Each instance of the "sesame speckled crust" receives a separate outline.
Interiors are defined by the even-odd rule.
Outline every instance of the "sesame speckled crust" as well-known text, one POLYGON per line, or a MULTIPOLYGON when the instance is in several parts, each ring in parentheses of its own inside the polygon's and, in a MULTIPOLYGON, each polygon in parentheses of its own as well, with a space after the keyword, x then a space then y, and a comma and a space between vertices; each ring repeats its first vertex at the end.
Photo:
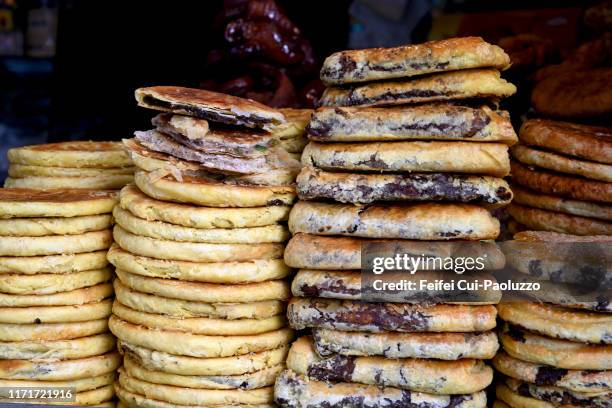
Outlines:
POLYGON ((390 359, 382 357, 354 357, 339 355, 334 355, 322 358, 317 354, 310 337, 302 337, 292 344, 287 361, 287 368, 316 381, 358 383, 362 384, 396 388, 439 395, 452 394, 467 394, 479 391, 487 387, 493 379, 493 370, 481 360, 465 359, 454 361, 441 361, 429 359, 390 359))
POLYGON ((599 235, 612 235, 612 223, 607 221, 569 214, 565 214, 537 208, 533 208, 521 205, 512 202, 507 208, 508 213, 516 220, 530 229, 537 230, 546 230, 559 233, 563 233, 582 236, 599 235))
POLYGON ((402 104, 483 98, 497 99, 512 96, 516 91, 516 87, 501 78, 499 71, 491 69, 474 69, 436 74, 420 78, 360 84, 345 88, 337 87, 327 88, 319 101, 319 106, 365 106, 398 105, 402 104))
POLYGON ((494 306, 438 305, 431 306, 389 303, 371 303, 355 301, 347 301, 319 298, 294 298, 289 302, 287 314, 291 326, 298 330, 310 327, 354 331, 364 331, 374 333, 393 331, 402 332, 476 332, 490 330, 495 327, 496 310, 494 306))
POLYGON ((504 111, 495 111, 486 106, 474 107, 439 103, 441 104, 425 104, 413 106, 389 107, 382 108, 374 107, 321 107, 315 111, 307 128, 309 138, 316 141, 327 142, 397 141, 402 140, 445 140, 456 141, 461 140, 481 142, 498 142, 511 145, 519 141, 509 119, 508 113, 504 111))
POLYGON ((497 307, 500 318, 512 324, 543 335, 579 342, 612 344, 612 315, 560 307, 534 302, 502 302, 497 307))
POLYGON ((515 326, 505 325, 500 335, 500 340, 506 352, 513 357, 530 362, 568 369, 587 370, 612 370, 612 345, 606 344, 593 344, 579 343, 566 340, 549 338, 527 331, 515 326))
POLYGON ((602 203, 612 203, 612 183, 608 183, 599 181, 585 179, 585 178, 548 172, 538 169, 533 169, 523 165, 518 162, 513 160, 511 163, 511 173, 513 182, 530 189, 539 192, 578 200, 591 201, 602 203))
POLYGON ((569 370, 525 361, 514 358, 504 352, 499 352, 493 360, 493 364, 496 369, 507 376, 530 383, 542 386, 551 386, 560 387, 579 392, 609 392, 612 388, 612 371, 578 370, 569 370))
POLYGON ((405 390, 390 387, 384 388, 353 383, 341 383, 331 384, 324 382, 314 381, 287 369, 278 377, 275 388, 275 402, 282 408, 398 408, 484 408, 486 404, 486 396, 484 392, 460 395, 436 395, 405 390))
POLYGON ((388 332, 380 333, 350 332, 330 329, 313 329, 313 336, 318 355, 329 356, 335 354, 351 356, 383 356, 387 358, 415 358, 449 360, 455 360, 464 358, 481 359, 489 359, 495 356, 499 346, 497 336, 493 331, 478 333, 453 333, 447 332, 433 333, 429 332, 413 333, 388 332))
POLYGON ((312 142, 307 145, 303 153, 302 162, 304 166, 310 165, 327 170, 373 171, 386 173, 395 172, 443 173, 447 172, 456 173, 480 174, 501 177, 507 176, 510 171, 510 165, 507 145, 498 143, 457 142, 435 141, 408 141, 410 142, 330 143, 320 143, 312 142))
POLYGON ((337 52, 326 58, 321 69, 321 79, 326 85, 359 82, 413 76, 436 72, 485 67, 504 69, 510 65, 510 59, 503 49, 495 45, 491 45, 479 37, 465 37, 433 41, 420 44, 388 48, 376 48, 357 50, 352 50, 337 52))
POLYGON ((398 201, 447 201, 480 204, 489 208, 507 205, 512 197, 512 192, 507 182, 500 178, 485 176, 476 176, 464 174, 432 173, 374 174, 335 172, 329 172, 310 166, 305 166, 302 170, 297 180, 298 194, 301 200, 324 199, 330 199, 344 203, 365 204, 383 201, 391 202, 398 201))
POLYGON ((326 235, 342 235, 372 238, 395 238, 421 240, 447 240, 454 239, 477 240, 495 239, 499 234, 499 222, 485 209, 477 206, 465 204, 439 204, 431 203, 407 205, 371 205, 362 207, 350 205, 300 201, 293 208, 289 218, 289 228, 292 233, 304 233, 326 235))

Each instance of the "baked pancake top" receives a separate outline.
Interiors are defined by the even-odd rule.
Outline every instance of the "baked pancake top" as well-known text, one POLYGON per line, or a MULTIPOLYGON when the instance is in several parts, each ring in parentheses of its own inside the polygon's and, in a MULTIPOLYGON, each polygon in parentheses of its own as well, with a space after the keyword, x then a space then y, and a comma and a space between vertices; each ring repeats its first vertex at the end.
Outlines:
POLYGON ((427 43, 387 48, 377 48, 343 51, 332 54, 324 61, 320 74, 321 80, 327 85, 352 83, 414 76, 437 72, 484 67, 491 67, 501 69, 507 68, 510 63, 510 58, 502 48, 488 43, 479 37, 466 37, 426 42, 427 43))

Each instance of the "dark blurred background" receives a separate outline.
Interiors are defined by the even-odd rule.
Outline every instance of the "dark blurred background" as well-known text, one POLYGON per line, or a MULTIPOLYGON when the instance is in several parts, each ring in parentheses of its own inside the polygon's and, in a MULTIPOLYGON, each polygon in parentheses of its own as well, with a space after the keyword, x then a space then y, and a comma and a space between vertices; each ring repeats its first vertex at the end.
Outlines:
MULTIPOLYGON (((317 78, 321 61, 332 52, 343 49, 396 45, 462 35, 481 35, 490 42, 502 43, 509 53, 513 53, 514 70, 507 73, 513 81, 528 82, 540 66, 561 61, 580 43, 600 38, 610 26, 610 2, 543 0, 520 1, 454 0, 216 0, 198 1, 0 0, 0 181, 7 166, 5 155, 7 148, 14 146, 72 139, 115 140, 131 136, 133 130, 146 128, 151 115, 135 105, 132 90, 142 86, 167 84, 209 88, 256 99, 274 106, 310 106, 323 89, 317 78)), ((527 96, 518 95, 510 108, 520 109, 527 96)), ((609 48, 606 42, 603 57, 608 64, 609 48)))

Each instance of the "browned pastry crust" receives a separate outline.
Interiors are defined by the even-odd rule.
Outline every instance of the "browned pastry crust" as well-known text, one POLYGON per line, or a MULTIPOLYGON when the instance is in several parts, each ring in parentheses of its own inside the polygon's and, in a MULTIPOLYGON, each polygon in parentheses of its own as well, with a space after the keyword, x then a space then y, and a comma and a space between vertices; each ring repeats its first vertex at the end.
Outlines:
POLYGON ((538 146, 560 153, 585 159, 603 163, 612 164, 612 128, 576 124, 565 122, 542 119, 531 119, 524 122, 519 133, 519 138, 523 144, 538 146))
POLYGON ((135 96, 139 106, 160 111, 197 117, 202 119, 234 125, 242 125, 250 127, 264 127, 285 122, 284 116, 277 110, 266 106, 252 100, 205 90, 171 86, 156 86, 154 87, 140 88, 135 91, 135 96))
POLYGON ((568 234, 546 231, 523 231, 515 234, 513 238, 514 240, 528 242, 612 242, 612 236, 599 235, 583 236, 584 237, 568 234))
POLYGON ((326 84, 340 84, 414 76, 437 72, 470 69, 468 68, 490 67, 505 69, 510 63, 510 59, 503 49, 497 46, 489 44, 479 37, 463 37, 428 42, 420 44, 402 46, 390 48, 377 48, 343 51, 337 52, 326 58, 321 69, 321 80, 326 84))
POLYGON ((612 183, 590 180, 572 176, 560 175, 539 170, 531 169, 515 161, 511 161, 511 170, 512 180, 518 184, 539 192, 571 198, 578 200, 601 202, 609 203, 612 202, 612 183))
POLYGON ((545 210, 523 206, 512 202, 507 208, 508 213, 517 221, 531 229, 585 236, 596 235, 612 235, 612 223, 600 220, 545 210))
POLYGON ((563 72, 557 75, 548 77, 537 84, 532 95, 532 105, 539 112, 550 116, 562 118, 589 118, 606 115, 612 113, 612 87, 610 87, 610 79, 612 75, 612 68, 601 68, 597 69, 563 72))
POLYGON ((497 99, 514 95, 517 87, 501 78, 499 71, 491 69, 474 69, 468 70, 447 72, 408 80, 398 80, 386 82, 376 82, 356 85, 351 87, 335 87, 327 88, 319 101, 319 106, 369 106, 392 105, 476 98, 488 98, 497 99))
POLYGON ((328 141, 343 142, 416 140, 461 140, 482 142, 483 141, 499 142, 512 145, 518 140, 509 119, 508 113, 504 111, 495 111, 486 106, 472 107, 440 103, 409 106, 380 108, 376 107, 321 107, 314 112, 307 128, 309 139, 324 142, 328 141))

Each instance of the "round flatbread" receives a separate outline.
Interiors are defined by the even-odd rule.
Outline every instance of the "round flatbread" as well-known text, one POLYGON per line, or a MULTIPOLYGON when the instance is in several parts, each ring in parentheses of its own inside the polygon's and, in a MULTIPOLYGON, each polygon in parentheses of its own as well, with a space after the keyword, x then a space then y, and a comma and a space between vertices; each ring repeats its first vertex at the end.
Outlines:
POLYGON ((110 280, 112 276, 112 271, 108 268, 102 268, 104 269, 77 272, 66 274, 44 274, 30 275, 8 274, 0 274, 0 293, 6 294, 23 295, 46 295, 74 290, 93 286, 110 280))
POLYGON ((32 256, 62 254, 70 254, 97 251, 109 248, 112 243, 112 234, 110 230, 104 230, 100 231, 95 231, 77 235, 48 236, 36 237, 14 237, 0 236, 0 256, 32 256))
POLYGON ((44 144, 28 146, 10 149, 7 154, 10 164, 18 164, 51 167, 101 168, 106 168, 129 167, 132 165, 127 153, 120 142, 71 141, 67 142, 44 144))
POLYGON ((213 303, 231 303, 239 300, 244 303, 268 300, 287 300, 291 295, 289 283, 283 280, 269 281, 237 285, 215 284, 145 277, 133 274, 117 269, 116 274, 124 285, 138 291, 175 299, 179 299, 191 301, 213 303))
POLYGON ((573 176, 569 176, 532 169, 529 168, 515 161, 511 161, 511 170, 513 182, 537 192, 575 199, 575 200, 592 201, 602 203, 612 203, 612 183, 590 180, 573 176))
POLYGON ((432 240, 462 239, 467 240, 484 240, 497 238, 500 231, 500 223, 485 208, 466 204, 436 204, 432 203, 405 205, 372 205, 365 207, 349 205, 300 201, 294 206, 289 219, 289 228, 292 233, 304 233, 326 235, 344 235, 369 238, 432 240))
POLYGON ((282 258, 285 245, 278 243, 250 244, 220 244, 181 242, 157 239, 135 235, 125 230, 117 224, 113 230, 113 236, 117 244, 125 250, 134 254, 159 259, 195 262, 219 262, 248 261, 256 259, 267 259, 282 258))
POLYGON ((286 302, 278 300, 271 300, 247 303, 207 303, 168 298, 136 291, 122 284, 117 278, 114 283, 116 299, 123 304, 131 308, 142 312, 172 316, 180 319, 202 317, 221 319, 264 319, 286 313, 286 302))
POLYGON ((159 200, 199 205, 211 207, 248 207, 283 206, 292 204, 296 197, 295 186, 277 186, 233 185, 220 182, 214 182, 187 176, 183 177, 183 182, 179 182, 167 177, 155 180, 150 177, 151 173, 137 171, 134 177, 135 182, 139 189, 149 196, 159 200))
POLYGON ((514 195, 514 202, 525 206, 564 213, 583 217, 594 218, 612 222, 612 206, 604 204, 600 204, 591 202, 568 199, 551 195, 543 194, 531 191, 515 185, 511 188, 514 195))
POLYGON ((54 167, 16 164, 10 164, 8 171, 9 176, 15 178, 42 177, 98 177, 124 175, 133 175, 136 167, 110 168, 83 168, 61 167, 54 167))
POLYGON ((145 348, 119 340, 118 344, 121 351, 128 358, 147 370, 155 371, 184 376, 238 376, 272 368, 284 364, 289 350, 289 345, 283 345, 279 348, 253 353, 235 356, 210 358, 201 358, 175 355, 145 348))
POLYGON ((601 68, 597 69, 587 69, 569 70, 548 77, 536 83, 532 93, 531 102, 535 110, 547 116, 562 118, 591 118, 606 115, 612 113, 612 92, 609 86, 609 80, 612 75, 612 68, 601 68))
POLYGON ((422 104, 420 105, 393 107, 322 107, 315 110, 307 127, 309 139, 321 142, 361 142, 415 140, 439 140, 487 142, 498 142, 511 145, 519 141, 506 111, 494 111, 485 105, 478 107, 463 106, 448 104, 422 104))
POLYGON ((280 111, 252 100, 206 90, 173 86, 156 86, 140 88, 135 91, 135 96, 139 106, 160 111, 190 116, 211 121, 234 125, 241 125, 249 127, 266 127, 285 123, 285 118, 280 111))
POLYGON ((541 119, 531 119, 524 122, 520 130, 520 141, 525 144, 542 147, 565 155, 578 157, 584 159, 607 164, 612 164, 612 131, 607 127, 598 127, 541 119))
POLYGON ((523 396, 510 390, 506 385, 502 383, 498 383, 495 389, 496 393, 496 397, 508 406, 512 408, 553 408, 556 407, 552 404, 545 402, 532 398, 523 396))
POLYGON ((90 378, 107 374, 112 373, 121 365, 122 359, 121 355, 117 351, 113 351, 103 355, 81 359, 55 361, 53 360, 42 361, 20 360, 0 360, 0 378, 8 380, 62 381, 67 381, 90 378))
POLYGON ((203 263, 169 260, 164 260, 134 255, 122 249, 114 243, 108 253, 108 260, 119 269, 135 274, 152 277, 167 278, 199 282, 235 284, 241 283, 258 282, 281 279, 289 275, 291 269, 280 259, 259 259, 242 262, 203 263))
POLYGON ((153 330, 126 322, 112 315, 108 323, 112 332, 123 341, 143 347, 172 354, 206 358, 211 357, 227 357, 274 349, 289 343, 293 338, 293 330, 286 328, 257 335, 235 336, 218 336, 198 335, 174 331, 153 330))
POLYGON ((546 336, 580 342, 602 344, 612 344, 612 336, 610 336, 610 327, 612 327, 612 315, 572 309, 533 302, 502 302, 497 307, 499 316, 509 323, 546 336))
POLYGON ((60 235, 72 235, 81 234, 92 231, 97 231, 111 228, 113 220, 111 214, 101 214, 97 215, 65 218, 22 218, 0 219, 0 236, 37 236, 60 235))
POLYGON ((43 189, 110 189, 119 189, 133 181, 133 175, 104 175, 106 176, 82 177, 43 177, 35 176, 23 178, 16 178, 10 177, 6 178, 4 185, 5 188, 43 189))
POLYGON ((112 300, 109 299, 81 305, 55 306, 20 307, 21 308, 8 307, 0 308, 0 323, 7 324, 21 324, 26 325, 48 323, 63 323, 84 322, 106 318, 110 315, 112 307, 112 300))
POLYGON ((383 357, 360 357, 337 355, 323 358, 318 355, 310 337, 302 337, 292 344, 287 360, 287 368, 299 374, 307 376, 311 379, 318 381, 355 383, 397 388, 440 395, 449 394, 467 394, 483 390, 493 381, 493 370, 481 360, 463 359, 456 361, 443 361, 427 359, 390 359, 383 357))
POLYGON ((330 383, 312 380, 305 376, 297 374, 290 370, 286 370, 278 377, 275 388, 276 403, 280 402, 283 407, 296 408, 300 407, 345 406, 344 400, 348 406, 365 407, 403 406, 407 404, 413 404, 417 400, 419 406, 433 408, 482 408, 486 407, 486 395, 484 391, 472 394, 454 395, 436 395, 389 387, 379 387, 354 383, 330 383))
POLYGON ((512 192, 507 182, 500 178, 485 176, 477 176, 441 173, 373 174, 337 172, 329 172, 310 166, 304 166, 297 179, 297 187, 300 200, 332 200, 344 203, 367 204, 378 202, 419 201, 448 201, 452 202, 478 204, 490 208, 495 208, 507 205, 512 198, 512 192))
POLYGON ((530 229, 550 231, 554 232, 585 236, 594 235, 612 235, 612 223, 600 220, 584 217, 545 210, 537 208, 532 208, 513 203, 507 207, 508 213, 517 221, 530 229))
POLYGON ((207 229, 190 228, 157 221, 149 221, 136 217, 129 212, 116 206, 113 213, 116 223, 127 231, 137 235, 166 240, 182 242, 210 243, 221 244, 245 244, 278 243, 289 239, 290 235, 286 226, 278 224, 266 226, 245 228, 207 229))
POLYGON ((319 100, 319 106, 368 106, 413 104, 417 103, 478 98, 488 98, 497 99, 512 96, 516 91, 516 87, 502 79, 499 71, 492 69, 471 69, 467 70, 441 73, 407 80, 395 80, 358 84, 347 87, 328 87, 319 100))
MULTIPOLYGON (((0 379, 0 387, 13 388, 44 388, 48 387, 69 388, 74 388, 77 393, 92 390, 108 384, 112 384, 116 378, 116 372, 111 372, 93 377, 86 377, 72 380, 56 381, 21 380, 6 380, 0 379)), ((4 393, 0 393, 0 397, 5 397, 9 396, 4 393)))
POLYGON ((571 158, 554 153, 544 151, 521 145, 511 147, 512 156, 517 160, 526 165, 536 166, 561 173, 572 174, 584 177, 590 179, 608 182, 612 182, 612 165, 598 163, 571 158))
POLYGON ((0 352, 5 359, 14 360, 65 360, 85 358, 105 354, 115 349, 115 338, 109 333, 68 340, 45 341, 5 342, 0 343, 0 352))
MULTIPOLYGON (((114 387, 112 383, 99 388, 74 394, 76 400, 70 403, 77 406, 92 406, 108 408, 113 408, 115 404, 111 401, 115 396, 114 387)), ((49 405, 66 405, 66 402, 50 402, 49 405)))
POLYGON ((530 383, 542 386, 551 386, 560 387, 579 392, 606 392, 612 389, 612 371, 575 370, 571 370, 533 363, 514 358, 504 352, 499 352, 492 361, 494 367, 499 371, 507 376, 530 383))
POLYGON ((190 388, 158 384, 140 380, 126 374, 125 369, 119 369, 119 384, 129 391, 144 395, 156 400, 169 402, 175 404, 194 406, 200 406, 231 405, 243 404, 247 405, 269 403, 273 402, 273 387, 264 387, 259 389, 249 390, 225 390, 203 389, 190 388))
POLYGON ((284 368, 284 364, 279 364, 256 372, 237 375, 201 376, 189 376, 149 370, 141 366, 130 358, 129 355, 125 357, 123 368, 129 376, 139 380, 159 384, 198 389, 208 389, 229 390, 240 389, 247 390, 261 388, 273 385, 276 378, 284 368))
POLYGON ((321 79, 326 85, 335 84, 343 84, 395 78, 410 77, 445 71, 464 70, 473 68, 490 67, 502 70, 507 68, 510 64, 510 58, 501 47, 490 44, 479 37, 460 37, 388 48, 376 48, 340 51, 328 56, 323 63, 321 71, 321 79))
POLYGON ((65 340, 89 336, 102 333, 108 331, 108 317, 101 318, 103 319, 88 321, 80 321, 68 323, 26 324, 14 324, 0 323, 0 341, 7 342, 12 342, 56 340, 65 340))
POLYGON ((474 359, 489 359, 493 357, 498 349, 497 335, 493 332, 475 333, 404 333, 394 332, 378 333, 350 332, 318 328, 313 330, 313 336, 318 354, 322 356, 329 356, 333 354, 340 354, 350 356, 383 356, 389 358, 415 358, 449 360, 455 360, 463 358, 474 359))
POLYGON ((41 256, 17 257, 0 257, 0 274, 15 274, 34 275, 40 273, 54 273, 59 274, 81 272, 79 271, 102 269, 108 265, 108 261, 106 258, 106 250, 101 250, 87 253, 41 256))
POLYGON ((235 335, 249 335, 265 333, 270 331, 277 330, 287 325, 286 317, 282 314, 260 319, 237 319, 231 320, 201 317, 189 318, 182 318, 170 317, 160 314, 147 313, 135 310, 125 306, 115 300, 113 307, 113 314, 124 321, 153 329, 170 330, 194 334, 234 336, 235 335))
POLYGON ((321 168, 325 170, 364 171, 384 172, 457 173, 465 173, 475 175, 486 175, 498 177, 506 177, 510 172, 510 165, 507 145, 496 143, 460 142, 430 141, 407 141, 409 142, 359 143, 321 143, 311 142, 305 148, 302 157, 302 165, 321 168))
POLYGON ((111 283, 102 283, 93 286, 69 291, 44 295, 14 295, 0 294, 0 308, 13 307, 55 306, 70 305, 80 305, 94 302, 98 302, 113 295, 113 287, 111 283))
POLYGON ((142 193, 136 186, 131 184, 122 189, 120 195, 120 204, 122 208, 129 211, 136 216, 151 221, 160 221, 192 228, 246 228, 272 225, 287 220, 291 207, 281 205, 246 208, 218 208, 194 206, 156 200, 149 197, 142 193))
POLYGON ((578 392, 557 387, 551 386, 544 386, 523 382, 512 378, 508 378, 504 381, 510 390, 522 396, 529 398, 533 398, 537 400, 550 403, 554 406, 585 406, 601 408, 607 408, 612 398, 612 391, 596 392, 578 392))
POLYGON ((560 368, 583 370, 612 370, 612 344, 598 345, 579 343, 566 340, 549 338, 525 331, 515 326, 506 325, 500 336, 501 343, 508 354, 518 359, 535 363, 548 365, 560 368))
MULTIPOLYGON (((396 274, 392 272, 386 272, 384 281, 390 281, 400 280, 407 285, 414 285, 415 289, 407 291, 397 290, 388 290, 373 294, 369 289, 373 282, 368 279, 363 279, 361 271, 337 271, 302 269, 292 279, 292 294, 297 297, 315 297, 348 300, 358 300, 379 302, 384 301, 392 303, 438 303, 479 305, 488 304, 498 304, 502 298, 502 292, 492 288, 485 290, 476 290, 470 291, 469 295, 453 293, 453 291, 435 290, 419 287, 421 281, 434 282, 448 280, 449 274, 444 271, 420 271, 413 275, 400 272, 396 274)), ((464 279, 470 282, 481 282, 487 279, 494 281, 495 277, 491 274, 471 271, 464 279)))
POLYGON ((309 327, 350 331, 362 331, 376 333, 392 331, 401 332, 477 332, 490 330, 495 327, 496 311, 495 306, 437 305, 432 306, 389 303, 371 303, 355 301, 344 301, 320 298, 292 298, 288 306, 287 314, 291 327, 300 330, 309 327))
POLYGON ((72 217, 110 213, 118 200, 117 193, 112 191, 65 189, 58 189, 47 191, 28 189, 0 189, 0 218, 37 217, 72 217))

